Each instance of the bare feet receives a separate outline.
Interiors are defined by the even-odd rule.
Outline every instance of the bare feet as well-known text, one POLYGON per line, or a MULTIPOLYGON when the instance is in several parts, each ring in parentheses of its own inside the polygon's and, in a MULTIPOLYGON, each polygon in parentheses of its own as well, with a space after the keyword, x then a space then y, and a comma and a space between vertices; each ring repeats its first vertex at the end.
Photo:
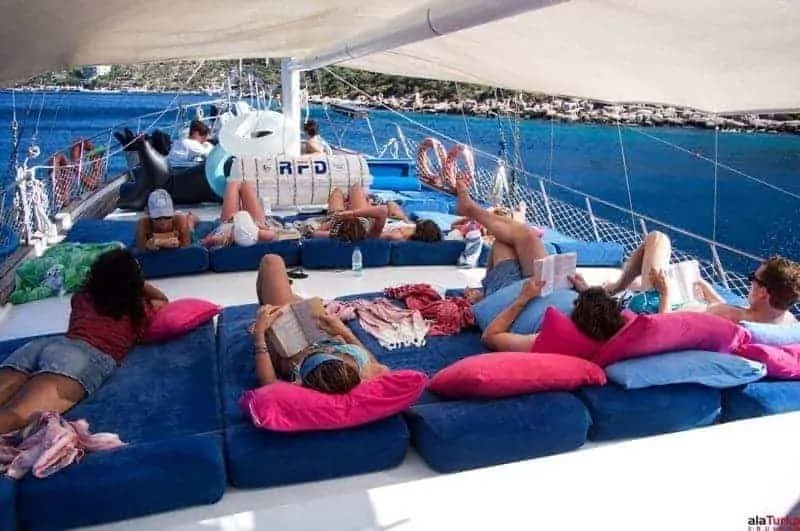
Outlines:
POLYGON ((456 195, 457 199, 456 204, 456 215, 471 217, 470 215, 477 206, 474 201, 470 197, 468 187, 464 180, 456 180, 456 195))

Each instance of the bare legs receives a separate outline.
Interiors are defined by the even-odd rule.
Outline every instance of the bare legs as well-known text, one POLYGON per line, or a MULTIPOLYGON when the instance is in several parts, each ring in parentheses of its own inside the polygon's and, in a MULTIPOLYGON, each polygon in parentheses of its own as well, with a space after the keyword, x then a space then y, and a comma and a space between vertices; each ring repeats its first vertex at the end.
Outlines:
POLYGON ((223 198, 223 202, 220 217, 223 222, 229 221, 235 213, 241 210, 247 211, 259 226, 263 226, 265 219, 265 214, 261 203, 257 195, 254 182, 245 180, 232 180, 227 182, 223 198))
POLYGON ((27 374, 13 369, 3 368, 0 371, 0 407, 4 406, 17 392, 29 378, 27 374))
POLYGON ((345 198, 344 192, 339 188, 333 189, 329 197, 328 212, 331 213, 340 212, 346 210, 356 210, 368 208, 370 204, 366 193, 362 186, 354 185, 349 190, 349 197, 345 198))
MULTIPOLYGON (((606 290, 611 294, 616 294, 634 285, 635 281, 639 278, 639 284, 635 285, 635 289, 645 291, 655 289, 653 282, 653 271, 659 271, 666 272, 669 267, 672 249, 669 237, 663 233, 656 230, 647 234, 641 243, 628 259, 617 281, 605 286, 606 290)), ((581 275, 575 274, 572 280, 574 286, 577 291, 583 291, 589 287, 581 275)))
POLYGON ((467 217, 476 221, 485 227, 489 233, 496 237, 492 248, 491 267, 506 259, 515 259, 519 261, 523 277, 527 278, 533 275, 535 260, 546 257, 548 253, 537 231, 531 227, 507 217, 499 216, 482 208, 469 197, 468 189, 464 183, 460 181, 456 184, 457 194, 456 214, 467 217))
POLYGON ((653 289, 651 274, 651 270, 665 271, 669 268, 672 249, 669 237, 663 233, 656 230, 647 234, 642 242, 629 258, 617 282, 607 286, 608 291, 613 294, 621 292, 631 286, 638 276, 640 278, 640 288, 645 291, 653 289))
POLYGON ((290 280, 287 274, 286 266, 283 260, 279 255, 267 254, 261 260, 257 276, 256 287, 259 305, 265 305, 282 306, 302 299, 292 291, 290 280))
POLYGON ((85 390, 78 382, 64 376, 53 374, 40 374, 29 378, 26 374, 10 369, 0 369, 0 435, 14 431, 27 425, 34 414, 43 411, 52 411, 62 414, 82 400, 85 396, 85 390))

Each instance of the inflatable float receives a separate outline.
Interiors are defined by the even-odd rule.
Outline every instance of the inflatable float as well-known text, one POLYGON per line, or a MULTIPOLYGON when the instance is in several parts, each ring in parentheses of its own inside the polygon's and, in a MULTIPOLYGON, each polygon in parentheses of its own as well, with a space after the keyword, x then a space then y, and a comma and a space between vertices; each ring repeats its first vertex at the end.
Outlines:
POLYGON ((167 134, 157 131, 149 136, 137 136, 127 129, 122 133, 115 133, 115 136, 128 154, 129 167, 131 182, 126 184, 121 191, 117 207, 128 210, 142 210, 145 206, 149 195, 154 188, 165 188, 177 204, 194 204, 206 202, 221 202, 221 196, 216 193, 206 177, 206 164, 202 163, 195 166, 172 168, 166 156, 171 143, 167 134))
POLYGON ((128 129, 114 134, 127 153, 132 182, 125 185, 121 191, 118 207, 131 210, 142 210, 152 189, 166 188, 176 204, 187 205, 208 202, 221 202, 228 178, 256 181, 259 196, 275 207, 301 207, 326 205, 331 191, 337 187, 346 190, 353 185, 370 186, 372 179, 366 157, 355 154, 322 155, 293 157, 283 155, 289 136, 298 137, 280 113, 260 110, 238 110, 237 113, 227 112, 218 116, 219 130, 216 144, 204 163, 184 168, 172 167, 167 157, 172 144, 169 136, 158 130, 149 135, 136 135, 128 129))

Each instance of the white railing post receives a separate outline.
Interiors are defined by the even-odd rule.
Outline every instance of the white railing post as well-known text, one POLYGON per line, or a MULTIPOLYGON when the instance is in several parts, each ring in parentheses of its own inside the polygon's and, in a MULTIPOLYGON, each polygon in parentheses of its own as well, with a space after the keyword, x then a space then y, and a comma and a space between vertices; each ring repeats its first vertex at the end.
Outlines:
POLYGON ((593 231, 596 241, 600 241, 600 236, 595 216, 594 215, 590 199, 586 196, 585 199, 586 205, 593 231))
POLYGON ((726 273, 723 266, 718 254, 716 247, 714 243, 709 243, 712 256, 712 260, 714 268, 719 278, 723 285, 726 289, 730 289, 726 273))
POLYGON ((542 195, 545 208, 550 228, 555 229, 554 219, 550 205, 550 203, 543 181, 540 178, 539 181, 540 190, 542 195))
POLYGON ((644 219, 640 217, 639 219, 640 225, 643 235, 643 236, 648 234, 648 230, 644 219))

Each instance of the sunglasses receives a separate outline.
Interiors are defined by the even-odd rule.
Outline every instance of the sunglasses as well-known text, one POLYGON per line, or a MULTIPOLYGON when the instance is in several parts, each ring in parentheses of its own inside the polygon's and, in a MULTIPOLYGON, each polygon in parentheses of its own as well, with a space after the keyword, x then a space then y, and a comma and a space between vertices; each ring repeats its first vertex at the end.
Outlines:
POLYGON ((767 287, 764 282, 760 279, 758 277, 755 272, 753 272, 748 275, 748 281, 752 283, 756 283, 762 286, 763 287, 767 288, 767 287))

